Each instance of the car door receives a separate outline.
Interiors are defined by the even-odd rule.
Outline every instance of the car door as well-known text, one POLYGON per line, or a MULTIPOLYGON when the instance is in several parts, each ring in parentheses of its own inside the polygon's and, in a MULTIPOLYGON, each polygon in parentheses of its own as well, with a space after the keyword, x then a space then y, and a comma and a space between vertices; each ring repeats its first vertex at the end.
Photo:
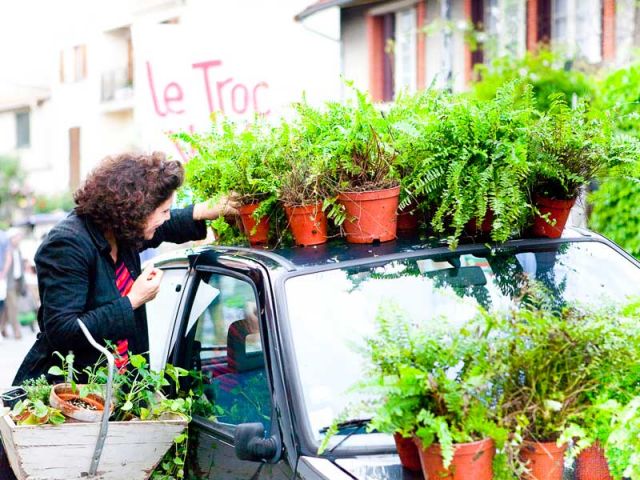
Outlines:
POLYGON ((234 436, 239 425, 250 423, 262 423, 266 437, 279 438, 280 434, 274 413, 269 374, 264 348, 265 344, 263 310, 261 304, 264 300, 255 284, 249 277, 236 272, 199 266, 192 274, 191 284, 173 357, 174 363, 199 373, 201 378, 201 394, 195 403, 191 428, 189 474, 196 478, 235 479, 278 479, 291 478, 291 469, 283 459, 272 463, 240 460, 236 455, 234 436))

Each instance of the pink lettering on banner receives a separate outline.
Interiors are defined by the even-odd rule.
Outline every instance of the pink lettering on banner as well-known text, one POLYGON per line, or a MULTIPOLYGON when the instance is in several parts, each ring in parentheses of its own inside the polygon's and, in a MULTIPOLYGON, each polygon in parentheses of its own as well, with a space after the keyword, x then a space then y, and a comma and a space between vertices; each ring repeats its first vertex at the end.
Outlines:
MULTIPOLYGON (((184 145, 173 139, 171 140, 182 159, 186 164, 195 154, 194 148, 188 147, 188 152, 185 152, 183 146, 184 145)), ((187 129, 192 135, 194 132, 194 125, 190 124, 187 129)), ((175 131, 170 130, 166 133, 169 135, 176 133, 175 131)))
POLYGON ((191 64, 194 69, 199 68, 203 68, 204 82, 205 88, 209 109, 210 114, 215 110, 211 94, 209 76, 209 69, 212 67, 216 67, 222 65, 222 62, 219 60, 212 60, 208 61, 191 64))
POLYGON ((184 109, 176 110, 172 110, 171 104, 178 102, 182 102, 183 98, 183 93, 182 89, 179 84, 172 82, 165 87, 164 93, 164 99, 167 110, 169 112, 177 114, 181 114, 184 113, 184 109))
POLYGON ((163 112, 159 107, 155 90, 152 71, 150 63, 147 60, 146 65, 147 72, 147 76, 149 87, 153 102, 155 111, 157 115, 162 117, 166 116, 166 112, 163 112))

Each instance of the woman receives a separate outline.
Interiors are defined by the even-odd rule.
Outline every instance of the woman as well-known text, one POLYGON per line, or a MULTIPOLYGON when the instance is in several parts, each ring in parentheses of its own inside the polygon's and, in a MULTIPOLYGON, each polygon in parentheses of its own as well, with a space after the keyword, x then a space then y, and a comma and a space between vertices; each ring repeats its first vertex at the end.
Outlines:
POLYGON ((160 287, 163 272, 151 266, 141 272, 139 251, 154 247, 165 241, 177 243, 201 239, 206 236, 205 220, 237 213, 231 202, 226 201, 214 206, 203 203, 182 209, 170 210, 175 191, 182 185, 184 171, 179 161, 167 161, 161 152, 148 155, 125 154, 107 158, 89 175, 84 184, 73 196, 77 207, 71 214, 52 229, 36 253, 35 259, 41 305, 37 315, 41 332, 22 364, 14 380, 14 385, 20 385, 24 380, 45 374, 56 361, 51 355, 57 350, 64 355, 71 350, 75 353, 75 367, 79 372, 98 361, 99 354, 86 340, 77 323, 78 318, 82 320, 96 340, 115 343, 127 341, 130 352, 145 354, 149 348, 145 304, 156 296, 160 287))

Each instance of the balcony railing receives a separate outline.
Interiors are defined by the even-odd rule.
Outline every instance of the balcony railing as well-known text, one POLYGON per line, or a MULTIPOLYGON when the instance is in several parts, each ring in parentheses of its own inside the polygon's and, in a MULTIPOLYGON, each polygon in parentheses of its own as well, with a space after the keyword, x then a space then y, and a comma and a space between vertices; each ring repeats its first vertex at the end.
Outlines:
POLYGON ((103 73, 101 79, 101 101, 104 102, 120 101, 132 98, 133 94, 133 85, 130 79, 129 73, 127 68, 121 68, 108 71, 103 73))

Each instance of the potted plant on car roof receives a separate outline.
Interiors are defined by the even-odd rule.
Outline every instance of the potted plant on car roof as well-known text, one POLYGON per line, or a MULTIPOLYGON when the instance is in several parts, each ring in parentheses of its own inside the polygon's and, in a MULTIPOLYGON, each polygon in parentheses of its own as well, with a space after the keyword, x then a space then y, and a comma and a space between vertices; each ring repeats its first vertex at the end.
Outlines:
POLYGON ((598 175, 607 172, 610 168, 634 162, 640 152, 637 141, 615 133, 611 116, 612 112, 601 112, 597 118, 589 118, 587 107, 583 102, 572 109, 561 96, 554 96, 549 109, 531 128, 528 155, 533 174, 533 201, 536 213, 532 229, 535 235, 554 238, 560 237, 567 220, 569 213, 580 193, 581 189, 598 175))
POLYGON ((295 243, 302 246, 309 246, 321 244, 327 242, 327 219, 324 212, 325 200, 329 197, 326 175, 323 169, 323 160, 316 153, 314 141, 315 137, 314 132, 299 124, 292 124, 282 121, 279 128, 278 141, 274 142, 273 159, 271 163, 276 170, 278 195, 280 200, 284 205, 289 227, 293 235, 295 243))
POLYGON ((337 194, 336 201, 329 209, 329 216, 342 225, 348 242, 361 243, 384 242, 395 238, 398 200, 400 190, 398 181, 394 176, 393 164, 396 153, 382 139, 381 132, 387 128, 385 118, 369 99, 365 93, 355 90, 355 99, 347 103, 328 102, 324 110, 313 108, 304 101, 296 105, 302 128, 314 134, 314 153, 324 162, 323 169, 337 194))
MULTIPOLYGON (((211 130, 205 133, 192 133, 182 132, 172 135, 173 138, 189 145, 195 153, 193 158, 185 165, 186 179, 185 186, 196 199, 202 201, 208 200, 219 201, 226 196, 235 195, 241 204, 240 212, 245 233, 251 244, 263 244, 268 242, 269 225, 268 220, 277 199, 277 186, 273 170, 268 163, 271 146, 269 139, 273 132, 272 128, 257 120, 243 128, 227 119, 218 120, 213 115, 211 130)), ((228 232, 227 237, 231 240, 237 236, 237 231, 222 217, 212 223, 217 232, 228 232)))
POLYGON ((453 99, 451 94, 433 89, 429 89, 412 95, 404 94, 399 96, 386 114, 389 127, 386 137, 397 153, 395 168, 400 179, 401 187, 398 220, 398 232, 415 231, 424 213, 432 211, 438 204, 444 187, 448 163, 455 155, 455 147, 445 135, 442 120, 446 115, 447 110, 453 99))
MULTIPOLYGON (((420 328, 409 324, 405 316, 392 305, 388 305, 377 315, 378 328, 375 335, 367 338, 365 352, 370 369, 363 387, 377 393, 374 412, 369 429, 394 434, 401 458, 403 449, 402 438, 413 438, 418 450, 422 470, 426 478, 464 479, 471 478, 482 480, 493 478, 493 464, 496 443, 501 446, 507 433, 495 423, 491 407, 494 393, 485 373, 487 365, 483 363, 489 345, 479 331, 433 325, 420 328)), ((404 464, 409 466, 412 456, 408 452, 404 464)))
MULTIPOLYGON (((531 87, 520 82, 511 82, 503 87, 492 101, 482 102, 464 97, 457 97, 442 114, 436 138, 442 138, 435 145, 442 158, 442 166, 445 172, 441 197, 432 220, 433 230, 438 233, 449 233, 448 242, 453 249, 465 231, 472 235, 480 233, 498 242, 505 241, 527 224, 530 210, 527 183, 530 173, 530 166, 527 161, 527 130, 536 114, 532 104, 531 87)), ((426 171, 427 178, 432 174, 426 171)))

